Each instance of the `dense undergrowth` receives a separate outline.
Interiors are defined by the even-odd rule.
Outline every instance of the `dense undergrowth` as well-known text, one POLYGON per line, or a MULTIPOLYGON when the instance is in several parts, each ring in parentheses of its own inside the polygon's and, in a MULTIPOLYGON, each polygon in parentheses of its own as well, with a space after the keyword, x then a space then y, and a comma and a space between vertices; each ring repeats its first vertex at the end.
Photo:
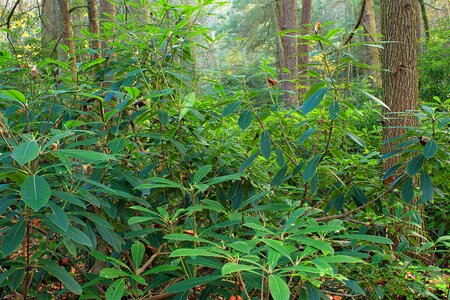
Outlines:
POLYGON ((444 299, 449 294, 449 146, 450 100, 438 97, 423 99, 419 110, 410 113, 418 117, 419 125, 408 130, 396 152, 381 155, 381 102, 364 83, 347 81, 346 71, 357 63, 347 47, 338 46, 344 32, 332 29, 310 38, 318 56, 310 74, 312 85, 299 108, 285 108, 278 87, 252 86, 247 82, 264 82, 266 77, 276 77, 276 71, 264 63, 251 77, 217 74, 194 68, 193 48, 212 42, 207 29, 186 22, 201 13, 203 6, 171 6, 162 1, 154 4, 154 24, 145 25, 119 16, 108 25, 115 38, 102 52, 102 58, 91 60, 88 49, 79 48, 76 78, 72 77, 69 64, 49 58, 38 58, 34 49, 2 50, 0 54, 1 76, 0 164, 1 216, 0 294, 2 298, 20 296, 31 298, 128 299, 231 299, 232 294, 247 299, 409 299, 417 298, 444 299), (393 155, 400 156, 400 163, 386 173, 382 174, 382 160, 393 155), (228 76, 232 86, 215 80, 228 76))

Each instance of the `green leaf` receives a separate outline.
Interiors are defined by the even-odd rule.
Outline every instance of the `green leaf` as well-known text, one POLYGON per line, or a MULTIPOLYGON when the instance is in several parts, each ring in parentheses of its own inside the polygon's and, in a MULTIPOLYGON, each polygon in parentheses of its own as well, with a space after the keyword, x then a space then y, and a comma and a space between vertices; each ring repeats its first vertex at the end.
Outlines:
POLYGON ((324 262, 329 263, 361 263, 364 261, 363 260, 357 257, 354 257, 346 255, 337 255, 333 256, 328 256, 320 257, 319 259, 324 262))
POLYGON ((412 201, 414 197, 414 190, 413 181, 411 177, 408 177, 405 182, 402 188, 401 194, 402 198, 405 202, 405 203, 410 204, 412 201))
POLYGON ((246 168, 248 168, 257 157, 260 153, 260 151, 258 151, 253 154, 243 163, 239 169, 239 172, 243 172, 246 168))
POLYGON ((247 129, 251 124, 252 120, 252 111, 250 110, 244 110, 240 115, 238 122, 239 127, 243 130, 247 129))
POLYGON ((123 278, 115 281, 109 286, 105 293, 106 300, 121 300, 124 294, 125 290, 125 279, 123 278))
POLYGON ((321 154, 318 154, 311 159, 306 166, 305 169, 302 174, 302 178, 305 183, 312 179, 312 178, 314 175, 316 173, 318 164, 321 158, 321 154))
POLYGON ((124 87, 124 90, 128 93, 131 98, 135 99, 139 96, 140 92, 138 88, 134 87, 124 87))
POLYGON ((46 262, 41 262, 41 267, 47 272, 51 275, 58 279, 60 282, 64 284, 64 286, 75 294, 80 295, 82 294, 83 290, 81 286, 75 280, 65 269, 53 263, 45 261, 46 262))
POLYGON ((283 183, 287 169, 287 165, 286 165, 280 169, 276 174, 272 180, 270 184, 273 187, 278 186, 282 183, 283 183))
POLYGON ((305 115, 307 114, 316 108, 320 103, 329 89, 328 87, 325 87, 318 90, 309 97, 303 105, 302 110, 302 114, 305 115))
POLYGON ((366 145, 364 141, 354 134, 348 131, 344 130, 345 134, 356 143, 361 146, 361 147, 366 148, 366 145))
POLYGON ((194 249, 185 248, 181 248, 173 251, 170 255, 170 257, 180 257, 189 256, 187 257, 196 256, 216 257, 222 257, 222 255, 210 251, 205 249, 196 248, 194 249))
POLYGON ((334 100, 330 105, 328 108, 330 116, 333 120, 336 120, 338 117, 340 113, 340 107, 338 101, 334 100))
POLYGON ((214 281, 218 280, 223 276, 219 275, 207 275, 209 276, 205 276, 193 278, 178 282, 168 287, 167 290, 168 293, 177 293, 189 290, 189 289, 214 281))
POLYGON ((438 147, 437 143, 435 139, 432 139, 427 142, 423 150, 423 154, 427 160, 435 156, 437 152, 438 148, 438 147))
POLYGON ((251 271, 257 269, 257 267, 248 265, 241 264, 237 264, 232 262, 227 262, 222 268, 222 274, 223 276, 237 272, 247 271, 251 271))
POLYGON ((406 168, 407 175, 411 177, 420 171, 424 163, 425 159, 425 157, 421 154, 411 159, 406 168))
POLYGON ((389 238, 381 236, 368 235, 362 234, 352 234, 350 235, 346 235, 336 236, 333 238, 342 238, 359 241, 366 241, 381 244, 393 244, 392 240, 389 239, 389 238))
POLYGON ((434 193, 432 184, 431 179, 428 174, 424 171, 421 173, 420 182, 420 188, 421 194, 420 199, 421 197, 421 203, 431 201, 433 198, 433 193, 434 193))
POLYGON ((373 95, 362 90, 359 91, 362 93, 372 100, 376 102, 382 106, 389 110, 391 110, 385 103, 373 95))
POLYGON ((353 290, 356 294, 363 295, 365 296, 366 294, 364 290, 353 280, 344 280, 345 285, 353 290))
POLYGON ((66 233, 66 236, 70 239, 82 245, 89 246, 87 247, 92 247, 92 243, 89 237, 83 232, 77 228, 70 225, 66 233))
POLYGON ((137 270, 140 266, 145 253, 145 247, 143 243, 139 242, 135 242, 131 247, 131 254, 133 262, 137 270))
POLYGON ((267 131, 263 131, 261 136, 260 143, 260 150, 261 154, 265 159, 269 159, 271 155, 272 147, 269 133, 267 131))
POLYGON ((222 112, 222 117, 226 117, 233 113, 237 108, 241 105, 242 101, 236 101, 227 105, 222 112))
POLYGON ((30 141, 21 144, 12 151, 11 157, 17 162, 21 165, 24 165, 29 162, 35 159, 39 156, 40 148, 37 142, 35 141, 30 141))
POLYGON ((114 279, 118 277, 127 277, 132 274, 129 274, 121 269, 111 268, 103 268, 100 273, 99 276, 104 278, 113 279, 114 279))
POLYGON ((6 234, 3 238, 2 243, 2 252, 4 257, 8 256, 16 250, 21 244, 23 240, 25 235, 26 223, 25 221, 21 221, 17 223, 10 227, 6 234))
POLYGON ((289 252, 284 245, 282 241, 267 239, 266 240, 265 238, 261 240, 267 245, 277 251, 284 256, 289 259, 291 259, 290 253, 289 252))
POLYGON ((167 179, 158 177, 153 177, 147 180, 150 183, 145 183, 137 186, 136 189, 141 189, 162 188, 173 188, 184 189, 183 185, 167 179))
POLYGON ((167 125, 168 121, 169 121, 169 117, 167 112, 164 110, 158 110, 157 115, 160 122, 163 126, 167 125))
POLYGON ((53 213, 48 215, 47 216, 49 220, 60 228, 65 232, 66 232, 69 226, 69 221, 68 217, 63 208, 55 204, 51 204, 50 206, 51 206, 53 213))
POLYGON ((51 195, 51 189, 49 185, 46 180, 42 177, 37 175, 29 176, 24 180, 21 189, 21 193, 23 201, 34 210, 37 212, 47 203, 51 195))
POLYGON ((288 286, 284 280, 280 277, 276 275, 269 275, 268 282, 269 290, 271 295, 274 300, 289 300, 290 298, 290 291, 288 286))
POLYGON ((115 160, 117 159, 113 156, 103 153, 92 151, 76 149, 63 149, 55 151, 55 153, 61 153, 68 156, 88 162, 102 162, 110 160, 115 160))
POLYGON ((26 99, 24 95, 19 91, 15 90, 1 90, 0 93, 0 98, 10 100, 24 104, 26 103, 26 99))
POLYGON ((305 133, 304 132, 297 143, 297 145, 302 145, 308 138, 310 136, 316 131, 316 128, 312 128, 308 129, 305 133))
POLYGON ((208 240, 198 237, 186 234, 168 234, 163 237, 166 239, 176 241, 182 241, 201 242, 215 245, 214 243, 208 240))
POLYGON ((212 169, 212 165, 206 165, 202 167, 195 172, 193 182, 194 184, 198 184, 212 169))
POLYGON ((242 173, 235 173, 237 174, 232 174, 228 175, 220 176, 207 181, 206 184, 211 186, 212 185, 228 181, 233 180, 238 180, 242 177, 246 175, 242 173))

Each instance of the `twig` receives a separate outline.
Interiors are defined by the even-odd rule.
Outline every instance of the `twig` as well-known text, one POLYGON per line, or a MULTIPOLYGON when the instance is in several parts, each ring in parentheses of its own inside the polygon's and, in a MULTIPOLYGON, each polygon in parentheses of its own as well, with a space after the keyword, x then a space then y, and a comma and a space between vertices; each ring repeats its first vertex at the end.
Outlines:
POLYGON ((152 263, 160 254, 164 244, 161 244, 156 251, 146 262, 143 266, 136 270, 136 275, 141 275, 152 263))
POLYGON ((356 23, 353 29, 345 41, 342 46, 344 46, 351 42, 352 39, 355 33, 355 32, 361 24, 365 10, 366 2, 367 1, 363 0, 361 6, 360 12, 356 23))

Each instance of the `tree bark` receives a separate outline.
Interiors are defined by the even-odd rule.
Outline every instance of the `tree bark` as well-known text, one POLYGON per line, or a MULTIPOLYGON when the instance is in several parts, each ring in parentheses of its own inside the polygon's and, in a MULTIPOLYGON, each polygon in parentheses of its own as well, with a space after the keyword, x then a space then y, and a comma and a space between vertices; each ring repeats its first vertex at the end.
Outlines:
POLYGON ((89 30, 92 35, 91 46, 93 50, 92 59, 96 59, 100 57, 99 53, 98 52, 100 48, 100 42, 98 38, 100 32, 99 31, 98 15, 97 13, 96 0, 87 0, 88 10, 89 30))
POLYGON ((76 79, 76 64, 75 47, 73 39, 73 33, 71 16, 70 11, 70 0, 58 0, 59 2, 62 21, 62 35, 64 43, 68 48, 68 52, 71 69, 73 78, 76 79))
MULTIPOLYGON (((384 141, 405 134, 409 126, 415 126, 417 122, 416 118, 408 114, 408 111, 416 110, 418 105, 418 80, 417 57, 417 4, 416 0, 381 0, 381 30, 386 42, 382 56, 383 69, 388 70, 382 73, 382 85, 383 97, 385 104, 390 107, 390 111, 384 108, 383 137, 384 141)), ((399 161, 397 157, 391 157, 385 161, 384 168, 386 171, 399 161)), ((384 143, 383 150, 384 154, 395 149, 396 142, 384 143)))
POLYGON ((43 57, 47 57, 56 58, 57 50, 57 45, 60 39, 61 32, 60 31, 60 24, 61 24, 58 4, 57 0, 42 0, 40 5, 41 33, 41 53, 43 57))
MULTIPOLYGON (((377 35, 376 37, 377 30, 375 13, 374 4, 374 0, 362 0, 366 2, 365 4, 365 11, 363 19, 364 30, 367 35, 366 40, 369 43, 377 43, 377 35)), ((372 47, 367 47, 366 55, 366 63, 374 68, 370 73, 373 77, 376 84, 380 79, 380 75, 378 70, 381 64, 380 58, 380 54, 378 48, 372 47)))
POLYGON ((282 61, 280 62, 281 70, 281 74, 280 78, 281 84, 281 88, 286 91, 284 95, 284 101, 287 106, 294 106, 298 104, 298 90, 296 80, 298 76, 298 47, 297 38, 293 37, 293 32, 286 33, 285 31, 293 31, 298 29, 297 10, 297 0, 277 0, 276 7, 277 11, 276 15, 277 19, 278 30, 281 35, 281 52, 282 61))
MULTIPOLYGON (((304 93, 309 85, 307 72, 308 68, 309 60, 309 46, 308 41, 302 41, 299 45, 299 67, 300 75, 299 77, 300 93, 304 93)), ((308 28, 306 25, 311 23, 312 0, 303 0, 302 5, 301 31, 301 35, 308 35, 308 28)))

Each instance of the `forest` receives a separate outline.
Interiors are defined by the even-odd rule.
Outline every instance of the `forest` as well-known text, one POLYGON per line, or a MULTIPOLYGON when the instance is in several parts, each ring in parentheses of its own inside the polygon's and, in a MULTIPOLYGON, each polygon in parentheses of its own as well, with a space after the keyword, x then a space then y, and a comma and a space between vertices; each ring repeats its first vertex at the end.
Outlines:
POLYGON ((0 299, 46 299, 239 300, 450 299, 450 0, 0 0, 0 299))

